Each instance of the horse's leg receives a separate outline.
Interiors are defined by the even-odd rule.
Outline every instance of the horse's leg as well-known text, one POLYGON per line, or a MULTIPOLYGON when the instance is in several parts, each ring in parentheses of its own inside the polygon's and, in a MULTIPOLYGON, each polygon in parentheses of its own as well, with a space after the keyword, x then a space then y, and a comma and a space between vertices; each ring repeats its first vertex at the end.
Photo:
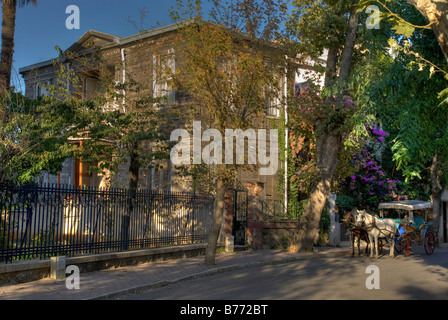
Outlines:
POLYGON ((368 236, 370 244, 370 257, 373 257, 374 248, 373 243, 373 237, 369 232, 368 236))
POLYGON ((394 251, 395 241, 395 236, 394 232, 391 236, 390 254, 391 257, 395 257, 394 251))
POLYGON ((354 242, 354 234, 355 233, 351 232, 351 243, 352 251, 352 255, 353 257, 355 253, 354 242))
POLYGON ((369 250, 371 250, 371 244, 369 239, 367 235, 366 240, 366 249, 365 253, 368 254, 369 250))
POLYGON ((378 241, 378 234, 375 234, 374 238, 375 236, 374 242, 375 240, 375 253, 376 251, 375 257, 378 258, 379 256, 378 241))
POLYGON ((358 249, 358 256, 360 256, 360 247, 361 237, 362 236, 358 235, 358 245, 357 243, 358 249))

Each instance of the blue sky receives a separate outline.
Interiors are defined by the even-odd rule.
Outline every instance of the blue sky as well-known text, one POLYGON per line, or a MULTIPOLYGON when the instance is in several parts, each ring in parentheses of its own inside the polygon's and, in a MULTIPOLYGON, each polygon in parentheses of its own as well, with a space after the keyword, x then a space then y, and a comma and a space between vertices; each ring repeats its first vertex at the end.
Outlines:
POLYGON ((67 49, 86 32, 91 29, 120 36, 129 36, 139 32, 129 21, 129 18, 140 24, 140 14, 139 9, 145 9, 148 13, 145 21, 147 29, 156 26, 158 22, 162 26, 170 24, 169 10, 177 2, 173 0, 166 0, 162 1, 150 0, 38 0, 38 6, 30 5, 18 9, 16 23, 13 81, 18 90, 22 90, 23 83, 21 78, 18 74, 20 68, 26 66, 48 60, 57 57, 55 46, 60 46, 63 50, 67 49), (70 5, 75 5, 79 7, 80 13, 80 30, 67 30, 65 23, 70 14, 66 14, 66 8, 70 5))

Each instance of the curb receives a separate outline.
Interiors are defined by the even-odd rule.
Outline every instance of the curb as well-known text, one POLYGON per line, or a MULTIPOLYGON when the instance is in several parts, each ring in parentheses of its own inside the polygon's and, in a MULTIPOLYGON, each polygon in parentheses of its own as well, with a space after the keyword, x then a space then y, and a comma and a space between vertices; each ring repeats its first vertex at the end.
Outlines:
POLYGON ((343 257, 348 254, 341 252, 332 253, 330 252, 322 252, 320 253, 312 253, 294 257, 288 257, 277 259, 239 264, 215 268, 173 280, 167 280, 159 281, 154 283, 136 286, 129 288, 120 290, 106 294, 84 299, 85 300, 112 300, 126 295, 137 294, 147 290, 159 288, 175 284, 186 281, 205 277, 215 275, 221 273, 247 268, 251 268, 269 265, 273 265, 311 259, 328 258, 343 257))

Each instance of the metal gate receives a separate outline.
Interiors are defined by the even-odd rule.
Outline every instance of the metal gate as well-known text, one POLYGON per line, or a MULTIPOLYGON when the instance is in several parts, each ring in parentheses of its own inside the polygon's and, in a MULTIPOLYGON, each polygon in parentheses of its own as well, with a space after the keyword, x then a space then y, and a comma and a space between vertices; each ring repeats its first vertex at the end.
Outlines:
POLYGON ((232 234, 234 237, 234 245, 246 245, 247 234, 248 198, 248 193, 246 190, 238 189, 234 189, 233 198, 233 217, 232 234))

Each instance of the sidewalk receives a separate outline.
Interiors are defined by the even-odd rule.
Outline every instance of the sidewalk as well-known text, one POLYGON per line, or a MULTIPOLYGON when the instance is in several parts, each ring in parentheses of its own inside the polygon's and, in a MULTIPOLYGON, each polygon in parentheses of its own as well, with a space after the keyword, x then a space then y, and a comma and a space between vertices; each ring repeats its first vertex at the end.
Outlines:
POLYGON ((315 258, 351 255, 351 248, 319 248, 317 253, 291 253, 280 250, 243 251, 229 254, 217 254, 215 266, 204 265, 204 256, 169 261, 149 263, 88 273, 80 273, 80 290, 67 290, 64 280, 54 280, 49 278, 23 284, 0 286, 0 300, 76 300, 111 299, 117 296, 143 290, 166 285, 199 277, 207 276, 226 271, 262 265, 315 258))

